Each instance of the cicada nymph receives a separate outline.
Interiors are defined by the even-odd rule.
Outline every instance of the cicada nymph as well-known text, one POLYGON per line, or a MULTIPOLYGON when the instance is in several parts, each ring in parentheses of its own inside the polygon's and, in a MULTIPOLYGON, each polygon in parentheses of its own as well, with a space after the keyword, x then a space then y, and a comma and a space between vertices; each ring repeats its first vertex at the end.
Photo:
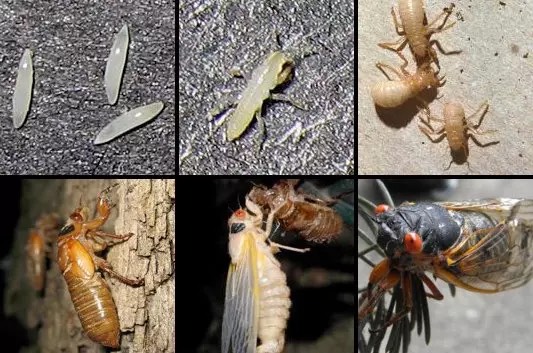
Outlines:
POLYGON ((26 245, 27 258, 26 265, 28 278, 33 288, 37 291, 41 291, 45 285, 46 259, 47 255, 50 254, 50 245, 53 239, 56 235, 59 227, 59 217, 55 214, 42 214, 35 224, 35 228, 31 229, 26 245))
POLYGON ((110 289, 105 280, 96 270, 101 270, 129 285, 134 286, 143 285, 144 279, 129 279, 115 272, 109 263, 94 254, 107 248, 107 246, 128 240, 133 234, 120 235, 107 233, 100 230, 109 217, 112 206, 105 195, 109 188, 100 193, 96 206, 97 216, 93 219, 89 219, 89 211, 87 207, 76 209, 70 216, 68 221, 59 233, 58 241, 58 264, 67 284, 73 303, 84 330, 89 338, 105 346, 116 348, 120 347, 120 328, 117 310, 112 297, 110 289))

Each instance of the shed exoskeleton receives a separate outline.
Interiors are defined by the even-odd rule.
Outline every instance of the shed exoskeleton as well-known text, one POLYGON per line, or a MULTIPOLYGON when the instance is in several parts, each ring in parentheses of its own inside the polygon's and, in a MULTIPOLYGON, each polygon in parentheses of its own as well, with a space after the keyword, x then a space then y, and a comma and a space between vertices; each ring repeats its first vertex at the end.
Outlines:
POLYGON ((28 278, 32 286, 36 291, 40 291, 44 288, 46 269, 46 256, 50 254, 51 247, 50 246, 51 242, 55 240, 60 223, 58 214, 53 213, 49 214, 42 214, 35 224, 35 228, 31 229, 26 246, 27 258, 26 265, 28 278))
POLYGON ((333 240, 341 233, 343 226, 343 222, 341 218, 333 208, 329 207, 326 201, 295 191, 294 184, 284 179, 276 184, 270 189, 260 185, 253 187, 248 196, 254 202, 263 207, 267 206, 270 210, 269 217, 277 219, 281 224, 284 230, 296 232, 307 240, 320 243, 333 240))

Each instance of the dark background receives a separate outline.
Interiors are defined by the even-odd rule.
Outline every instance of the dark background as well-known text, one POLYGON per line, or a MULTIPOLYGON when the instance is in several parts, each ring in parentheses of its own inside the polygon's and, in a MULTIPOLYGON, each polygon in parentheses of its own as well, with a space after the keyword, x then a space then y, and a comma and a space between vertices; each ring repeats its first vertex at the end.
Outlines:
POLYGON ((0 172, 12 174, 125 174, 138 173, 173 174, 175 170, 175 125, 174 110, 175 88, 175 35, 174 0, 151 1, 146 0, 116 1, 63 0, 57 2, 8 0, 0 2, 0 138, 0 172), (155 120, 104 145, 94 146, 92 141, 104 126, 125 111, 160 100, 166 107, 155 120), (115 35, 126 22, 129 27, 130 45, 118 102, 114 107, 108 104, 103 82, 106 62, 115 35), (12 98, 19 62, 25 47, 33 51, 34 83, 32 105, 27 119, 22 129, 14 130, 12 120, 12 98))
MULTIPOLYGON (((277 179, 231 180, 213 180, 206 178, 182 178, 178 179, 177 197, 183 204, 182 211, 178 213, 178 236, 176 257, 178 269, 176 321, 181 324, 185 322, 185 328, 177 330, 178 352, 220 353, 220 335, 226 277, 230 259, 227 249, 228 235, 227 221, 233 210, 244 204, 244 197, 252 186, 252 182, 272 185, 277 179)), ((278 242, 291 246, 312 248, 311 252, 304 254, 283 251, 277 255, 287 276, 291 294, 292 306, 286 334, 287 352, 317 352, 315 341, 325 337, 330 340, 328 352, 353 352, 353 315, 354 311, 353 260, 353 227, 348 232, 329 245, 321 245, 306 243, 288 235, 278 242), (326 279, 324 286, 316 283, 319 278, 326 279), (341 326, 351 319, 352 327, 341 326), (347 332, 352 338, 344 336, 347 332)), ((330 178, 326 185, 338 180, 330 178)))
POLYGON ((0 302, 2 306, 2 310, 0 310, 0 337, 4 337, 6 340, 2 346, 3 348, 10 347, 15 351, 24 345, 28 343, 28 332, 19 321, 11 317, 6 317, 4 309, 4 298, 6 283, 6 273, 9 271, 12 260, 8 255, 12 249, 16 226, 19 218, 19 205, 21 193, 21 181, 13 178, 8 179, 4 178, 1 184, 2 188, 2 200, 0 209, 2 222, 2 229, 0 239, 0 302))

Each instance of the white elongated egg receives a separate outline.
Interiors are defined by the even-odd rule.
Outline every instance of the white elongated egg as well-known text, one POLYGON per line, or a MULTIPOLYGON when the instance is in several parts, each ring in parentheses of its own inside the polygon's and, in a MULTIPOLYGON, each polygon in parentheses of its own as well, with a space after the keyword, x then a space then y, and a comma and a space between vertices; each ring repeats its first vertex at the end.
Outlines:
POLYGON ((125 24, 116 36, 107 62, 104 80, 105 82, 105 88, 109 103, 114 106, 118 98, 123 73, 125 65, 129 41, 128 28, 125 24))
POLYGON ((161 112, 164 107, 163 102, 154 103, 139 107, 122 114, 107 125, 100 131, 93 143, 96 145, 108 142, 130 130, 135 128, 153 119, 161 112))
POLYGON ((19 64, 18 73, 13 98, 13 122, 15 128, 20 128, 25 121, 29 110, 32 93, 33 79, 33 70, 31 54, 33 53, 27 48, 24 52, 19 64))

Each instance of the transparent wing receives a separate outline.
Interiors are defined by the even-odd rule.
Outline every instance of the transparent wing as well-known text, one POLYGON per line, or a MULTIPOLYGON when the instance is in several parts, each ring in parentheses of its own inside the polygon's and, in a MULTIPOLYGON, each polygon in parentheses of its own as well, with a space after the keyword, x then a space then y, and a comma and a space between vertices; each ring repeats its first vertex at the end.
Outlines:
POLYGON ((533 276, 533 200, 515 200, 515 204, 506 211, 507 215, 505 220, 493 227, 462 235, 460 241, 452 248, 445 252, 447 259, 448 266, 460 282, 455 284, 466 289, 487 292, 497 292, 518 287, 528 282, 533 276))
POLYGON ((531 202, 531 200, 527 200, 507 198, 497 198, 493 199, 487 199, 453 202, 438 202, 435 203, 449 210, 458 211, 480 212, 486 214, 499 222, 507 220, 511 215, 513 208, 517 211, 521 209, 524 204, 531 202))
POLYGON ((259 293, 258 284, 258 273, 257 269, 258 257, 257 249, 254 238, 252 233, 248 232, 243 238, 244 243, 242 256, 238 264, 230 264, 227 278, 222 328, 222 353, 255 353, 256 349, 257 341, 259 293))

